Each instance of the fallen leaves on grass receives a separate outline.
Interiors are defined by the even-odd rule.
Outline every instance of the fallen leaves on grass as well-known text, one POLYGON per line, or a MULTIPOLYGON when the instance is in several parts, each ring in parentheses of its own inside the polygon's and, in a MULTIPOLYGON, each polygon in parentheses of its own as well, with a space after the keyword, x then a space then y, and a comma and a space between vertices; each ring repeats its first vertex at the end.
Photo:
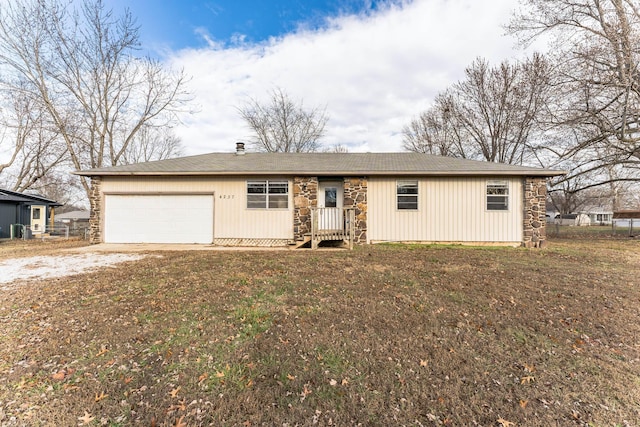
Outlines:
POLYGON ((82 422, 81 426, 82 425, 86 425, 92 422, 95 418, 94 416, 93 416, 89 413, 85 411, 84 415, 82 417, 78 417, 78 420, 82 422))
POLYGON ((75 372, 75 369, 68 368, 70 369, 62 369, 55 373, 51 375, 51 379, 55 381, 62 381, 64 380, 75 372))
POLYGON ((305 400, 308 395, 312 394, 312 392, 310 388, 308 383, 306 384, 304 384, 303 390, 300 395, 301 395, 301 399, 300 400, 301 402, 305 400))
POLYGON ((52 374, 51 377, 54 381, 62 381, 64 380, 66 376, 66 372, 63 370, 61 370, 56 373, 52 374))
POLYGON ((515 426, 515 424, 513 422, 506 420, 502 418, 500 418, 496 421, 500 424, 501 427, 508 427, 515 426))
POLYGON ((521 400, 520 399, 519 404, 522 409, 525 409, 528 403, 528 400, 521 400))
POLYGON ((170 391, 169 393, 173 399, 177 397, 180 390, 181 390, 181 386, 178 386, 178 387, 170 391))
POLYGON ((104 391, 103 391, 99 394, 96 393, 95 396, 94 400, 96 403, 101 401, 107 398, 109 395, 104 393, 104 391))
POLYGON ((520 383, 521 384, 528 384, 533 381, 535 381, 535 377, 531 376, 525 376, 521 378, 520 383))

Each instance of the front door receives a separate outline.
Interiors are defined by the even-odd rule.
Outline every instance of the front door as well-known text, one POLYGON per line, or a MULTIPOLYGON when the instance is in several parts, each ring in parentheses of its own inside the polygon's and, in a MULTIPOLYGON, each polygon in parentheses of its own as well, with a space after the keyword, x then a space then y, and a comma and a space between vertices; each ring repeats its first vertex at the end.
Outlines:
POLYGON ((318 227, 321 230, 344 230, 343 211, 343 202, 344 196, 343 183, 339 181, 319 182, 318 193, 318 208, 319 206, 318 227))
POLYGON ((37 234, 43 233, 46 228, 46 206, 40 205, 31 205, 31 215, 30 224, 32 233, 37 234))

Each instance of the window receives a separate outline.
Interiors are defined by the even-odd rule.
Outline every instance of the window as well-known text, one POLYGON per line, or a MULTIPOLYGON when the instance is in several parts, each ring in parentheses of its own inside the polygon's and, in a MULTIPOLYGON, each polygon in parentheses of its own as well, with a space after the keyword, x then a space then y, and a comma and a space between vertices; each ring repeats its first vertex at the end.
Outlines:
POLYGON ((509 210, 509 186, 508 181, 487 181, 486 194, 487 210, 509 210))
POLYGON ((288 181, 247 181, 247 208, 252 209, 284 209, 288 208, 288 181))
POLYGON ((418 210, 418 181, 397 181, 397 210, 418 210))
POLYGON ((328 208, 333 208, 337 207, 337 188, 335 187, 329 187, 325 188, 325 207, 328 208))
POLYGON ((41 215, 40 212, 40 208, 33 208, 33 219, 40 219, 41 215))

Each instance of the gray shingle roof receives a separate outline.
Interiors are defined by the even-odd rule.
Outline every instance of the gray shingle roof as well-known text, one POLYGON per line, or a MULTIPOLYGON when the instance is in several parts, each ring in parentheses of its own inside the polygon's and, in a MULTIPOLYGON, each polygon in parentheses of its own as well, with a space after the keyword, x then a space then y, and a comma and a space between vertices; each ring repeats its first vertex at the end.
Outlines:
POLYGON ((563 175, 565 171, 510 165, 409 152, 397 153, 262 153, 248 152, 242 155, 234 153, 214 153, 120 166, 94 169, 79 172, 75 174, 86 176, 166 175, 216 175, 220 176, 241 175, 334 175, 338 176, 347 175, 377 176, 404 175, 460 176, 485 175, 526 176, 550 176, 563 175))
POLYGON ((44 203, 49 204, 55 206, 63 206, 58 203, 54 201, 38 195, 34 195, 22 193, 4 189, 0 189, 0 201, 3 201, 17 203, 44 203))

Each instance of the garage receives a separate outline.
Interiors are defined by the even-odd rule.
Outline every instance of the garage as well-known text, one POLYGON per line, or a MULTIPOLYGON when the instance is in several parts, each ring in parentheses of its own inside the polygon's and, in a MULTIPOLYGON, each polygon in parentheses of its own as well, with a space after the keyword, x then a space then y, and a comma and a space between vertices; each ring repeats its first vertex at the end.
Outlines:
POLYGON ((211 244, 213 240, 213 209, 214 199, 213 194, 201 195, 181 194, 159 195, 107 195, 105 196, 104 231, 104 242, 109 243, 188 243, 211 244))

